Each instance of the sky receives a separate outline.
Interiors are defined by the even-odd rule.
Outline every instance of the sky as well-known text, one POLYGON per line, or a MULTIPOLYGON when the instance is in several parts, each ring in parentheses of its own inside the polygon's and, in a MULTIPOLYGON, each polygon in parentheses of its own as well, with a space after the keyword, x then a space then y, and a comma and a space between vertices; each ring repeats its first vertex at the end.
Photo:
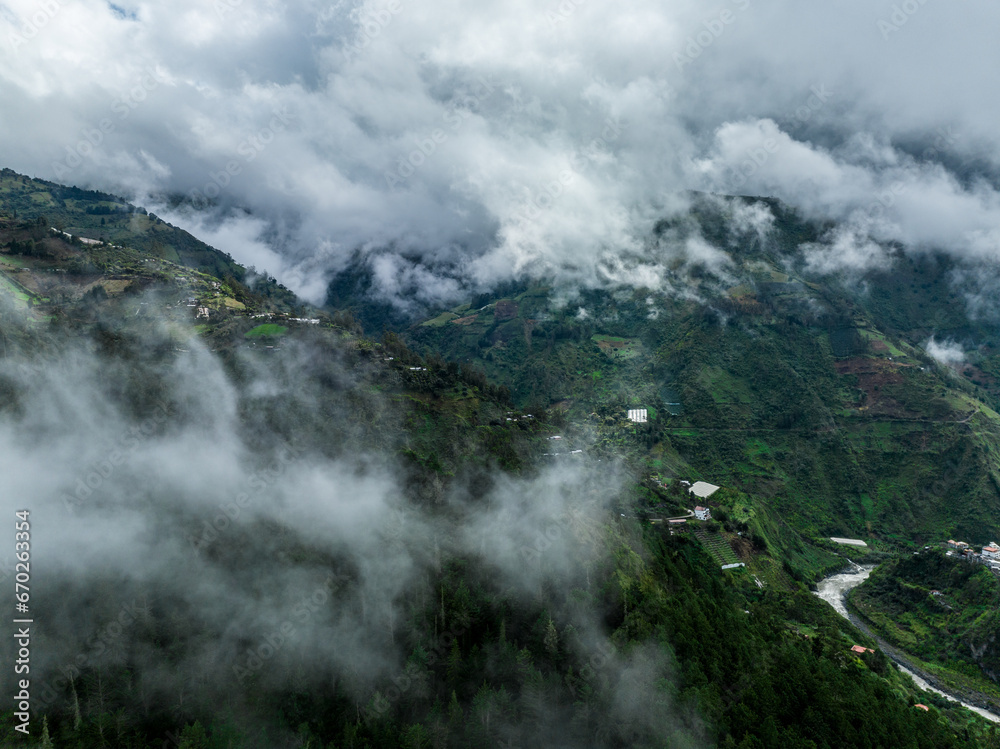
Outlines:
POLYGON ((172 2, 3 0, 0 11, 0 164, 30 175, 124 194, 319 303, 332 273, 361 260, 386 298, 435 305, 516 276, 553 277, 584 285, 616 283, 656 287, 666 250, 647 241, 654 221, 685 210, 687 190, 780 197, 810 217, 833 219, 841 225, 809 258, 819 272, 886 267, 891 243, 919 252, 942 250, 977 263, 1000 256, 1000 144, 995 76, 1000 56, 993 35, 1000 22, 1000 6, 986 2, 847 0, 835 4, 753 0, 604 3, 593 0, 415 3, 410 0, 329 3, 306 0, 176 0, 172 2), (641 257, 639 264, 606 262, 624 256, 641 257))

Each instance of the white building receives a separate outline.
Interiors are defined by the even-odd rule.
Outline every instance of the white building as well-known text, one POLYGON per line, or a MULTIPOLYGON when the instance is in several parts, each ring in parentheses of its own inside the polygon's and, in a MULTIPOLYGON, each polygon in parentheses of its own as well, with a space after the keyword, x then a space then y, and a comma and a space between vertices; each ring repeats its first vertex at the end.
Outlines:
POLYGON ((697 506, 694 508, 694 512, 696 519, 701 520, 707 520, 711 519, 711 511, 709 508, 701 506, 697 506))
POLYGON ((834 542, 839 544, 855 546, 860 547, 867 547, 867 543, 862 540, 856 539, 852 539, 836 537, 830 537, 830 540, 834 542))
POLYGON ((647 409, 631 409, 627 411, 628 419, 629 420, 636 423, 647 423, 648 419, 648 413, 647 409))
POLYGON ((990 545, 982 547, 982 557, 989 559, 1000 559, 1000 549, 995 542, 990 545))

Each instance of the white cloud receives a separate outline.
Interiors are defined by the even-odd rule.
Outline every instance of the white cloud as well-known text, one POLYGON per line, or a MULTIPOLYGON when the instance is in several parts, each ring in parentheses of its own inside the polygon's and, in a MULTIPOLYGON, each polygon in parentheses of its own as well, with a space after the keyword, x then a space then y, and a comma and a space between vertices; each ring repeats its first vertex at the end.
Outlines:
POLYGON ((315 300, 321 298, 328 270, 342 267, 357 249, 393 250, 441 279, 434 286, 443 292, 527 271, 600 284, 598 265, 607 253, 640 252, 652 221, 684 206, 671 197, 686 189, 726 189, 734 169, 755 167, 733 190, 777 195, 813 215, 844 220, 873 240, 996 258, 1000 200, 992 184, 971 173, 1000 174, 1000 142, 994 130, 1000 103, 987 96, 999 53, 992 37, 1000 8, 978 1, 958 8, 928 2, 886 39, 878 24, 893 14, 893 2, 849 0, 834 7, 788 2, 641 2, 622 6, 491 1, 471 7, 450 1, 428 6, 378 2, 325 4, 314 1, 131 2, 124 15, 95 0, 55 4, 56 11, 27 37, 25 31, 40 6, 28 0, 9 0, 0 19, 0 99, 0 162, 30 174, 146 196, 172 192, 217 197, 221 210, 246 209, 269 230, 229 250, 243 262, 260 261, 264 240, 283 262, 268 261, 281 280, 315 300), (114 127, 95 146, 86 141, 104 119, 114 127))
POLYGON ((938 342, 932 337, 924 344, 924 348, 929 355, 940 364, 952 366, 965 362, 965 354, 960 344, 953 341, 946 341, 938 342))

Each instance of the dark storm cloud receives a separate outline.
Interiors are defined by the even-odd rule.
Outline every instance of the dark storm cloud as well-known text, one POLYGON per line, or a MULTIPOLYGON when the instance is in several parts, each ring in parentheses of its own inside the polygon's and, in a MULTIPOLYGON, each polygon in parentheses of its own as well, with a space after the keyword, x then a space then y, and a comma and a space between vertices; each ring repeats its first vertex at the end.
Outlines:
POLYGON ((8 0, 0 13, 1 161, 38 176, 122 191, 149 202, 169 193, 185 195, 203 211, 159 211, 316 300, 322 297, 327 273, 343 266, 356 250, 379 250, 376 275, 389 296, 414 292, 423 304, 454 297, 463 289, 521 273, 559 275, 584 283, 621 282, 655 286, 663 264, 644 242, 653 220, 684 208, 679 191, 694 189, 775 195, 814 215, 842 220, 843 232, 812 252, 818 268, 882 262, 877 247, 888 240, 992 259, 1000 243, 1000 204, 993 181, 1000 158, 995 128, 1000 100, 992 94, 998 54, 992 35, 1000 9, 984 1, 950 5, 939 0, 825 4, 740 0, 712 3, 503 2, 414 4, 405 0, 341 3, 228 0, 163 4, 8 0), (629 273, 608 279, 596 269, 608 254, 642 257, 629 273))

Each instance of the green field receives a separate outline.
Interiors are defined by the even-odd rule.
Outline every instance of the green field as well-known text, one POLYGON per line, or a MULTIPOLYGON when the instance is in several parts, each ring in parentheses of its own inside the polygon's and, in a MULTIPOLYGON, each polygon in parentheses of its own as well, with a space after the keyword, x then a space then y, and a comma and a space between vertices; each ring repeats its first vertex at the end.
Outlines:
POLYGON ((246 338, 275 337, 284 335, 288 331, 287 327, 271 323, 266 323, 258 326, 249 331, 244 334, 246 338))
POLYGON ((14 298, 19 303, 26 306, 28 302, 32 297, 27 293, 17 284, 12 281, 0 272, 0 290, 14 298))

